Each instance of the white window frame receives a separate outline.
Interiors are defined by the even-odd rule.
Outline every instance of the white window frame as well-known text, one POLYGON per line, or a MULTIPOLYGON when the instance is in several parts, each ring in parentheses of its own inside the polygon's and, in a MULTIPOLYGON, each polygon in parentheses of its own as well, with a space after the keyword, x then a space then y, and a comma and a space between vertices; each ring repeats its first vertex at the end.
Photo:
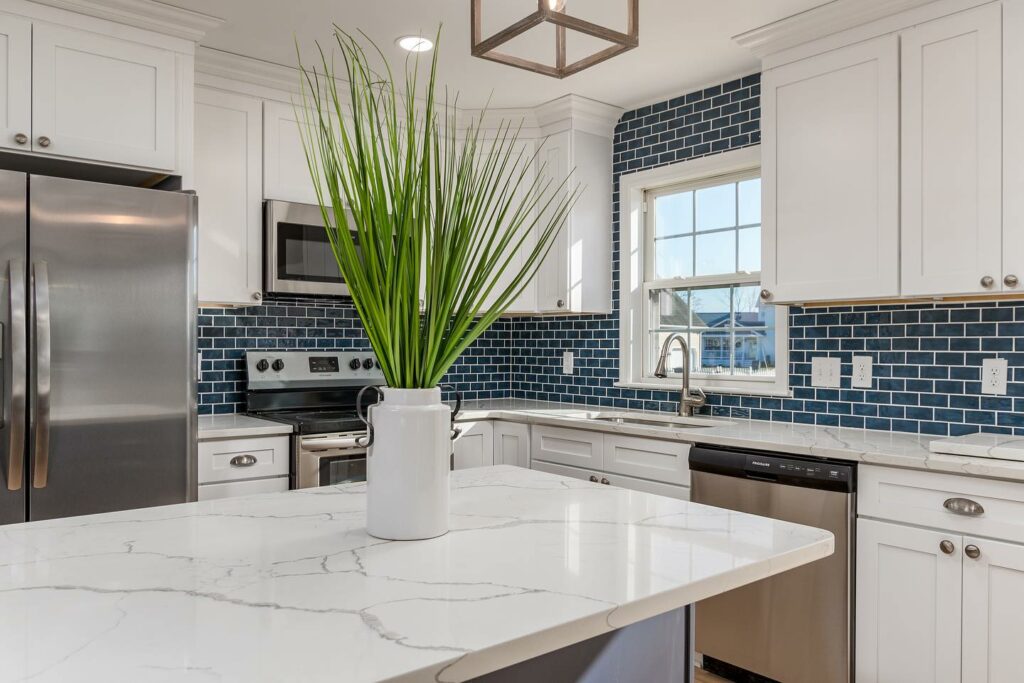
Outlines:
MULTIPOLYGON (((760 282, 760 273, 694 277, 646 282, 646 267, 650 258, 647 236, 648 232, 645 202, 647 192, 681 184, 696 183, 759 169, 761 165, 761 146, 753 146, 656 168, 622 175, 619 180, 620 226, 620 366, 618 387, 670 390, 679 388, 679 377, 659 379, 647 375, 651 359, 645 357, 648 341, 649 294, 651 289, 668 286, 697 287, 731 284, 751 284, 760 282)), ((776 374, 774 378, 730 376, 726 378, 691 374, 691 385, 712 392, 780 396, 789 396, 789 364, 788 307, 779 306, 776 315, 776 374)))

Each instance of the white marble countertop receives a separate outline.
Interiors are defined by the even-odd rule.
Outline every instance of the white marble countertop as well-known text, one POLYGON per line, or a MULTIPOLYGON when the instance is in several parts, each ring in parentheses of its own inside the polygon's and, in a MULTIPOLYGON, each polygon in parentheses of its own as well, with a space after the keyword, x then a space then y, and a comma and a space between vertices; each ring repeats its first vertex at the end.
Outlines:
POLYGON ((830 427, 730 418, 704 418, 722 426, 692 428, 655 426, 601 422, 591 419, 597 413, 645 414, 641 412, 586 405, 510 399, 466 401, 460 420, 498 419, 535 424, 580 428, 722 446, 759 449, 784 453, 831 458, 898 467, 1024 481, 1024 463, 962 454, 934 453, 929 446, 939 437, 904 433, 848 428, 830 427))
POLYGON ((823 530, 508 466, 454 472, 450 534, 422 542, 384 542, 365 534, 365 484, 310 489, 0 527, 0 680, 67 681, 457 681, 486 673, 827 556, 833 549, 833 535, 823 530))
POLYGON ((219 415, 207 415, 199 416, 198 437, 200 441, 213 439, 240 438, 290 434, 293 430, 291 425, 258 418, 242 414, 223 414, 219 415))
POLYGON ((929 445, 932 452, 939 453, 1006 460, 1024 461, 1024 437, 1011 435, 982 433, 977 433, 951 438, 944 438, 933 440, 929 445))

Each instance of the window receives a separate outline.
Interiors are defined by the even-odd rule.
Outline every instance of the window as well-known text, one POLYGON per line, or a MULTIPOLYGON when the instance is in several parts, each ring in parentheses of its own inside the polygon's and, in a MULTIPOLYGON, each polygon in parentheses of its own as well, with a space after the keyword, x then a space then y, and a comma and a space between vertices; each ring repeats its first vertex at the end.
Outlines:
POLYGON ((759 158, 748 149, 719 155, 721 160, 709 157, 622 177, 620 191, 631 224, 622 231, 624 253, 631 255, 623 264, 622 383, 634 385, 677 385, 683 370, 682 346, 674 343, 669 351, 666 380, 653 376, 664 341, 678 333, 687 342, 692 384, 711 390, 747 391, 757 393, 785 393, 787 380, 786 315, 760 300, 761 240, 761 187, 759 158))

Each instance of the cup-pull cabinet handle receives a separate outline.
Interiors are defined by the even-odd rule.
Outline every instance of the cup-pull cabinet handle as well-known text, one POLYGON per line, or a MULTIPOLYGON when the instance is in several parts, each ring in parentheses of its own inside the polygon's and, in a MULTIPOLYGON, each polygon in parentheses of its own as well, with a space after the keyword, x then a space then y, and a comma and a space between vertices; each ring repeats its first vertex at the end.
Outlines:
POLYGON ((257 464, 257 458, 250 454, 241 455, 235 456, 229 461, 232 466, 239 467, 249 467, 257 464))
POLYGON ((961 497, 955 497, 944 500, 943 507, 952 513, 963 516, 970 516, 974 517, 983 515, 985 511, 982 505, 970 499, 961 497))

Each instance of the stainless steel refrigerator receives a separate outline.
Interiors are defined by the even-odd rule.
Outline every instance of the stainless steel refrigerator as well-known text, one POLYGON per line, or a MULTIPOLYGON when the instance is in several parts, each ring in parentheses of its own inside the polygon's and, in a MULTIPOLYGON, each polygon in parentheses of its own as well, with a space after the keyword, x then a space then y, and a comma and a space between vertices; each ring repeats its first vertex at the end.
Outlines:
POLYGON ((176 503, 195 499, 196 372, 195 285, 196 197, 185 194, 0 171, 0 333, 2 337, 2 399, 0 524, 176 503))

